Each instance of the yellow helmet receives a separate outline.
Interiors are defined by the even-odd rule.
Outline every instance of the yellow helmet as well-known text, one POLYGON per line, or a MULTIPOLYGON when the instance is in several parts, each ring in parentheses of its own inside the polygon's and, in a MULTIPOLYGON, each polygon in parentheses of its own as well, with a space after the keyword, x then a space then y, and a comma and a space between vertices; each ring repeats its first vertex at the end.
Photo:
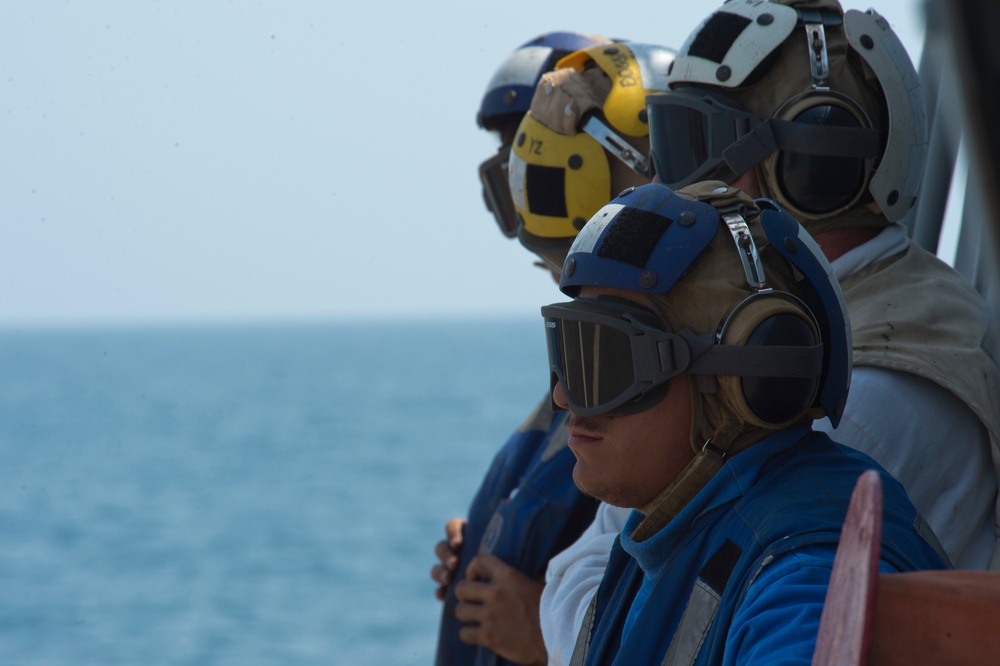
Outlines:
POLYGON ((628 42, 617 42, 585 48, 560 59, 556 70, 542 77, 529 110, 516 131, 508 167, 509 185, 518 220, 518 238, 525 247, 539 255, 551 269, 559 271, 568 248, 586 221, 618 192, 628 187, 649 182, 646 95, 666 90, 667 71, 675 53, 666 47, 628 42))

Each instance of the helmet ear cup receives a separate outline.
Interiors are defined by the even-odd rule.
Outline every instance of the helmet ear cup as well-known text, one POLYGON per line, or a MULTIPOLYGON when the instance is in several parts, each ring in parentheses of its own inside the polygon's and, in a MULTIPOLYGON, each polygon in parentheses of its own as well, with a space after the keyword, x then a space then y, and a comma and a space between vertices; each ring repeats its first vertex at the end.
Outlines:
MULTIPOLYGON (((796 297, 781 292, 753 295, 738 305, 727 317, 720 328, 721 343, 729 345, 760 346, 786 345, 791 346, 812 346, 820 343, 819 328, 812 314, 796 297)), ((719 386, 724 398, 739 418, 756 426, 777 429, 799 421, 810 409, 816 397, 820 382, 819 378, 783 377, 751 377, 719 376, 719 386)))
MULTIPOLYGON (((874 160, 869 158, 806 154, 787 150, 779 150, 764 162, 765 176, 775 196, 791 212, 800 217, 820 217, 846 210, 859 200, 866 191, 874 169, 874 160)), ((776 119, 819 126, 859 129, 872 129, 872 124, 861 108, 846 96, 826 91, 807 93, 792 99, 775 112, 776 119)))

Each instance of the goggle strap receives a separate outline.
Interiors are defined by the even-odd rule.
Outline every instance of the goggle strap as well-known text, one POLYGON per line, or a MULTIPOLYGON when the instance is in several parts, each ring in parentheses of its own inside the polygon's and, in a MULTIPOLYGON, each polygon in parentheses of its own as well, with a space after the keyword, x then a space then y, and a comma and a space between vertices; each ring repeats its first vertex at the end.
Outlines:
POLYGON ((822 344, 810 346, 768 346, 716 345, 693 361, 688 368, 689 373, 697 375, 755 377, 816 378, 822 374, 823 350, 822 344))
POLYGON ((696 375, 715 376, 814 378, 821 376, 824 350, 822 344, 807 346, 785 346, 779 345, 757 346, 714 344, 714 334, 695 335, 688 331, 683 331, 677 335, 687 343, 675 344, 676 336, 657 341, 661 374, 672 377, 684 372, 696 375))
POLYGON ((656 345, 659 358, 659 375, 671 378, 690 369, 693 360, 705 354, 715 346, 715 335, 710 333, 697 335, 687 329, 676 334, 664 333, 662 338, 656 339, 656 345))
POLYGON ((882 131, 873 129, 819 125, 815 125, 771 118, 759 123, 748 133, 723 150, 722 156, 734 174, 741 174, 758 164, 779 149, 800 154, 834 157, 846 157, 872 159, 881 155, 882 131))

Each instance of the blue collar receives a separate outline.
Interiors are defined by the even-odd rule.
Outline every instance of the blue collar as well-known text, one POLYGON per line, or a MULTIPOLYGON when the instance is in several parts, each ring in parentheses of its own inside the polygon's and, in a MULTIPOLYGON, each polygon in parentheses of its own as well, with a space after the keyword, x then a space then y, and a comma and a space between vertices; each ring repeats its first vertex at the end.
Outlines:
POLYGON ((745 494, 753 485, 765 463, 775 455, 796 445, 811 431, 811 423, 791 427, 773 434, 726 461, 718 473, 699 491, 673 520, 656 534, 641 543, 634 541, 629 537, 644 517, 639 511, 633 511, 626 523, 621 534, 621 544, 623 549, 636 560, 648 579, 658 579, 666 562, 670 561, 673 551, 682 546, 684 542, 683 536, 693 528, 699 517, 721 505, 734 501, 745 494))

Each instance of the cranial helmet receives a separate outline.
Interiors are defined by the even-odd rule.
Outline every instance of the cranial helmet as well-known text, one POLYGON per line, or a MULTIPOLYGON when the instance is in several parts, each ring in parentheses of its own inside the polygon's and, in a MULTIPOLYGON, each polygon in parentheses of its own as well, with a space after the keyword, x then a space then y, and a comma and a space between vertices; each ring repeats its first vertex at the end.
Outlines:
POLYGON ((692 447, 700 453, 708 442, 722 452, 763 437, 767 432, 825 415, 836 426, 844 409, 851 375, 851 336, 841 289, 820 249, 799 223, 772 200, 753 199, 715 180, 676 193, 659 183, 628 189, 598 211, 579 234, 568 253, 559 288, 575 301, 544 307, 553 380, 561 382, 571 409, 580 415, 629 414, 648 409, 664 398, 671 378, 688 373, 693 399, 692 447), (615 288, 650 296, 656 311, 603 298, 579 298, 580 289, 587 286, 615 288))
POLYGON ((671 68, 668 92, 649 98, 652 156, 658 180, 676 189, 707 178, 730 182, 753 167, 762 190, 815 232, 835 225, 832 221, 817 226, 816 221, 862 209, 885 215, 865 224, 884 225, 901 218, 916 201, 927 150, 928 128, 919 79, 903 46, 884 18, 873 10, 844 12, 836 0, 729 0, 690 34, 671 68))
POLYGON ((542 76, 530 110, 517 128, 509 164, 509 185, 518 220, 517 235, 523 245, 540 256, 553 271, 558 271, 573 239, 593 213, 625 187, 648 183, 650 178, 646 155, 648 151, 648 128, 645 99, 652 92, 666 90, 666 76, 674 51, 659 46, 626 42, 617 42, 585 48, 560 60, 555 71, 542 76))
POLYGON ((537 84, 543 74, 552 70, 562 57, 584 48, 608 41, 602 38, 571 32, 551 32, 539 36, 523 44, 510 54, 497 70, 487 86, 476 117, 478 127, 499 133, 502 142, 497 154, 482 163, 479 168, 486 206, 493 213, 502 232, 511 239, 516 235, 516 216, 510 198, 507 180, 507 163, 510 147, 510 137, 523 116, 528 111, 537 84))

